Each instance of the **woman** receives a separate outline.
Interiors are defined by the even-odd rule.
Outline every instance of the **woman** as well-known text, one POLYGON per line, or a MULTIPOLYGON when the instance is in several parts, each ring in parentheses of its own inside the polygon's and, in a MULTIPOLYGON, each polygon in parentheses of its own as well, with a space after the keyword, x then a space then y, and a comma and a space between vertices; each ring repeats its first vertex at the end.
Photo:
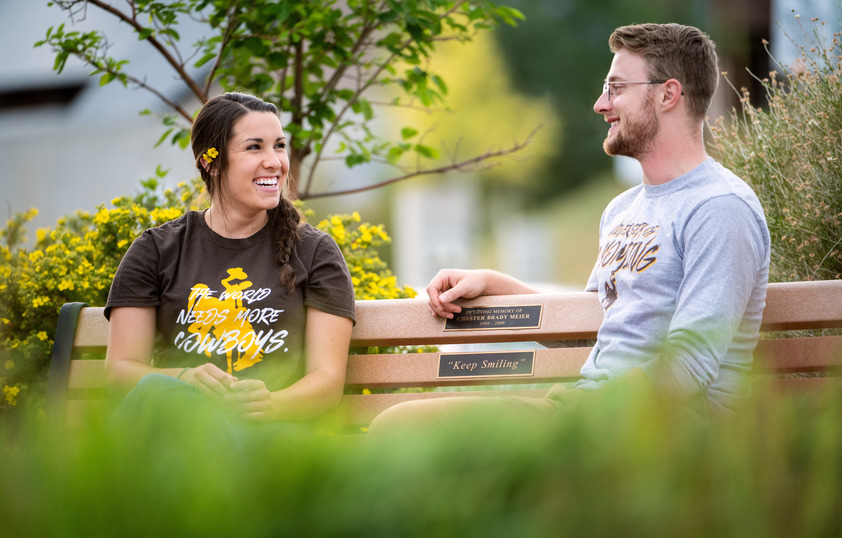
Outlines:
POLYGON ((276 106, 251 96, 235 92, 209 99, 195 119, 191 134, 193 154, 212 203, 206 211, 189 211, 180 218, 144 232, 129 248, 114 278, 104 312, 111 322, 105 368, 110 386, 130 392, 121 407, 123 413, 150 412, 150 400, 166 409, 211 403, 222 418, 239 417, 246 422, 295 421, 309 419, 336 405, 343 392, 347 352, 354 318, 354 295, 350 277, 340 250, 330 236, 300 221, 300 214, 281 194, 290 169, 285 139, 276 106), (162 394, 177 395, 178 404, 160 402, 162 394))

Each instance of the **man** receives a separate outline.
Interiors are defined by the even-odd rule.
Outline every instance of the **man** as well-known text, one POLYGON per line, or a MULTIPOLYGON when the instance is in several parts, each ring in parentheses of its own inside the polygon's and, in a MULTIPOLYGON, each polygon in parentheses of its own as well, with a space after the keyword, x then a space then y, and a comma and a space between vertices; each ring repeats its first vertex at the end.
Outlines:
MULTIPOLYGON (((601 219, 599 255, 585 290, 596 292, 604 309, 604 321, 576 388, 590 392, 612 380, 623 378, 649 384, 654 390, 679 400, 698 416, 730 414, 745 392, 745 375, 751 364, 765 302, 771 244, 763 212, 757 197, 745 183, 706 155, 703 137, 704 119, 716 88, 719 75, 714 43, 699 29, 675 24, 642 24, 617 28, 608 41, 614 56, 602 92, 593 108, 610 125, 603 146, 608 155, 625 155, 639 160, 643 171, 643 182, 615 198, 606 208, 601 219)), ((460 298, 536 292, 529 285, 502 273, 488 270, 442 270, 426 288, 432 313, 449 318, 461 309, 453 302, 460 298)), ((413 409, 393 408, 375 421, 374 430, 405 421, 407 413, 435 418, 454 402, 432 404, 440 409, 419 404, 413 409)), ((518 400, 510 406, 526 416, 551 415, 565 397, 561 390, 551 390, 546 399, 518 400)), ((456 407, 483 405, 473 401, 456 407)))

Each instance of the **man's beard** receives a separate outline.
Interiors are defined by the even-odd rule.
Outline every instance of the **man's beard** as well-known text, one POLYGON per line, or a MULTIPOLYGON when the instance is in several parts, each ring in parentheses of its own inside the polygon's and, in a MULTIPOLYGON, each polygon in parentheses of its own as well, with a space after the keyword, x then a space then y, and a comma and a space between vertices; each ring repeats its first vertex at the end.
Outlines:
POLYGON ((606 154, 613 156, 627 156, 639 160, 647 154, 658 130, 659 126, 652 99, 647 99, 642 109, 634 117, 623 120, 616 129, 613 137, 609 134, 603 142, 603 148, 606 154))

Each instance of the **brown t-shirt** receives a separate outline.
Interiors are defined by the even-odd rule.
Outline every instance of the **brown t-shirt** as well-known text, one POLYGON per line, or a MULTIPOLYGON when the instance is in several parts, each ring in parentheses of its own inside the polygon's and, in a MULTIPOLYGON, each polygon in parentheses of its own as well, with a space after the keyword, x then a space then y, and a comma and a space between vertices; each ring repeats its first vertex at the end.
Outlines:
POLYGON ((209 361, 239 378, 261 378, 271 391, 286 387, 304 375, 304 353, 305 306, 355 320, 354 293, 349 272, 339 249, 332 237, 305 223, 300 228, 300 240, 291 258, 296 275, 294 291, 288 293, 280 283, 280 269, 276 261, 267 226, 249 238, 229 239, 216 234, 205 223, 202 212, 189 212, 182 217, 146 231, 134 241, 123 258, 112 283, 104 315, 109 318, 111 308, 127 306, 157 307, 155 351, 152 363, 158 367, 195 366, 209 361))

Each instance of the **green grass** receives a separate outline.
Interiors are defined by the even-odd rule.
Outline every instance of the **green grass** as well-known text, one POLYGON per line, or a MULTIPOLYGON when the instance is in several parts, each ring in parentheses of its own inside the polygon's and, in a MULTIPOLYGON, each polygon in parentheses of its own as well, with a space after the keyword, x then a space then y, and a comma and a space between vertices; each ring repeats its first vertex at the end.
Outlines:
POLYGON ((842 528, 842 389, 838 387, 811 400, 758 394, 737 418, 707 423, 689 420, 672 401, 654 400, 629 387, 618 387, 571 409, 555 423, 538 427, 494 421, 487 430, 472 420, 462 432, 446 436, 374 442, 368 437, 319 436, 250 444, 246 457, 237 457, 187 438, 173 439, 162 421, 160 433, 138 440, 94 428, 79 436, 55 435, 38 419, 14 445, 4 442, 0 462, 0 525, 4 536, 437 536, 529 537, 562 536, 837 536, 842 528))

